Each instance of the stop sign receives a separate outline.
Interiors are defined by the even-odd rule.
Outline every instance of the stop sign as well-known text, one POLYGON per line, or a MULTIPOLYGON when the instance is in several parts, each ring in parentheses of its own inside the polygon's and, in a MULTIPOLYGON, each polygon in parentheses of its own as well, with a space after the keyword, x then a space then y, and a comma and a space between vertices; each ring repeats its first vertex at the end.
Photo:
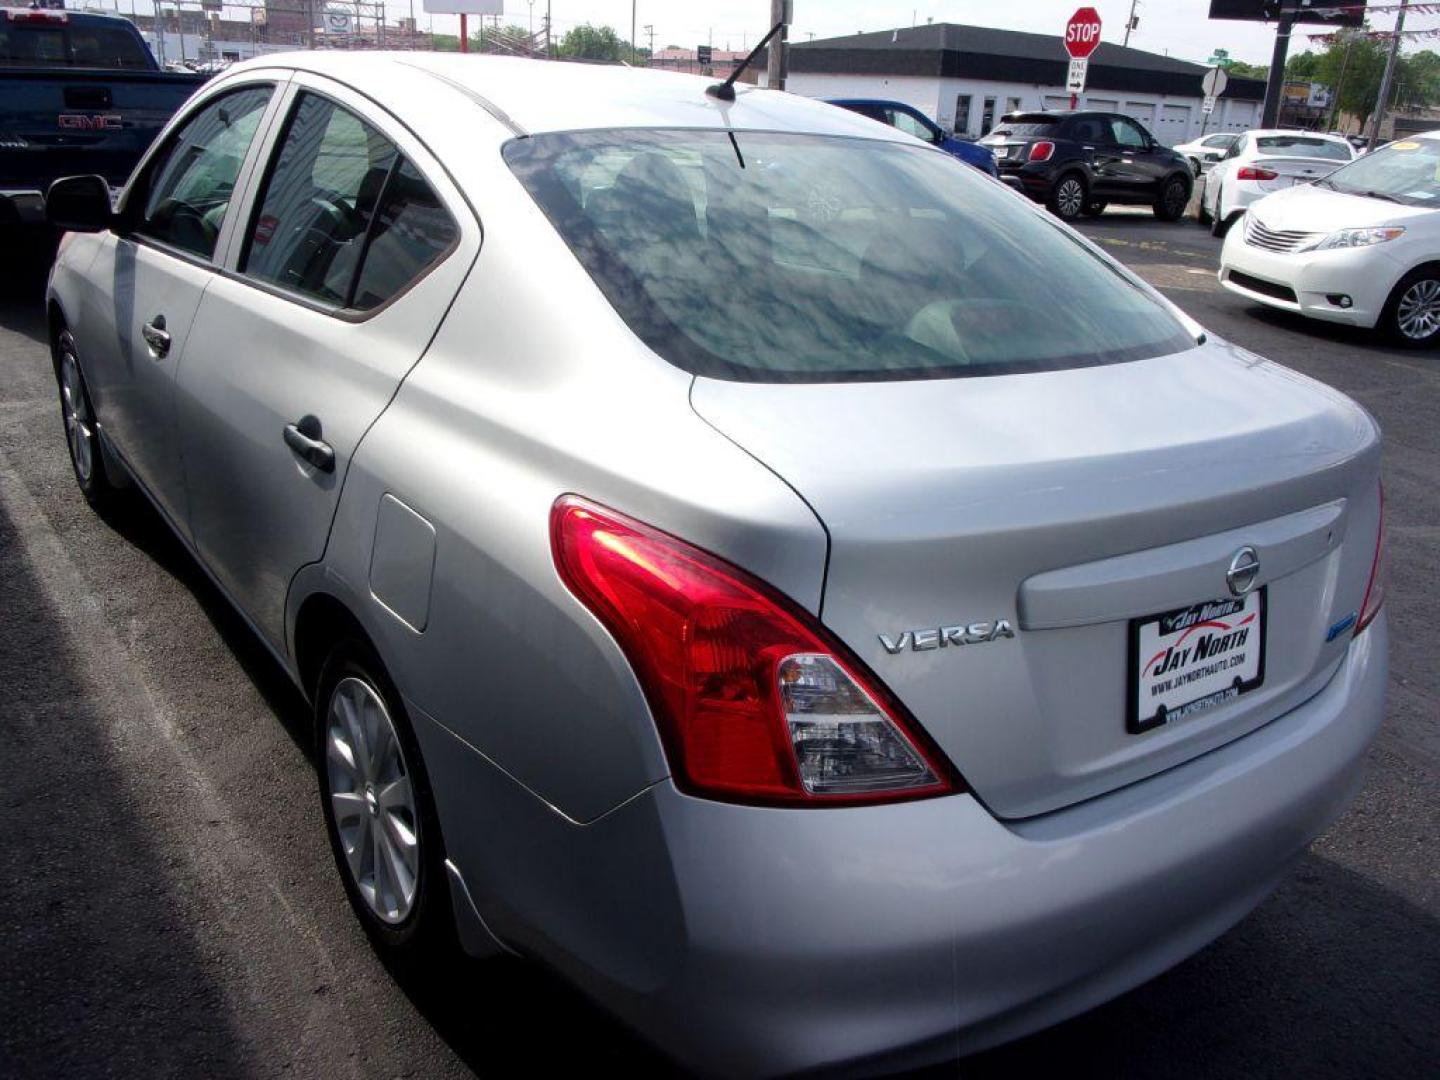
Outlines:
POLYGON ((1092 7, 1082 7, 1073 14, 1067 24, 1064 39, 1065 48, 1072 59, 1088 58, 1099 45, 1101 32, 1101 20, 1096 10, 1092 7))

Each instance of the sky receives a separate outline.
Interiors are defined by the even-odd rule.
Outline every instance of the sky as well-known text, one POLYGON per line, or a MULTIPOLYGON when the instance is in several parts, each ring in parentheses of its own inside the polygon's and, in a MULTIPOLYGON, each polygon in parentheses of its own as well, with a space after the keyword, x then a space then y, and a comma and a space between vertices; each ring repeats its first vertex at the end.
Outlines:
MULTIPOLYGON (((791 41, 888 29, 927 21, 964 23, 1059 35, 1080 0, 898 0, 888 3, 859 0, 795 0, 791 41)), ((1217 47, 1229 49, 1231 58, 1268 65, 1274 42, 1274 28, 1260 23, 1208 20, 1209 0, 1139 0, 1140 27, 1131 35, 1130 46, 1202 62, 1217 47)), ((770 0, 634 0, 638 44, 645 46, 650 40, 643 26, 653 24, 656 48, 676 43, 688 48, 708 41, 721 48, 751 47, 768 28, 770 0)), ((632 0, 549 0, 556 33, 585 22, 613 25, 624 39, 630 35, 632 0)), ((1131 0, 1088 0, 1101 16, 1103 41, 1121 43, 1131 0)), ((506 0, 504 21, 527 25, 532 13, 538 30, 548 0, 506 0)), ((1408 27, 1440 27, 1440 16, 1409 16, 1408 27)), ((458 19, 435 15, 435 30, 454 32, 458 19)), ((1377 14, 1372 20, 1377 29, 1392 27, 1392 16, 1377 14)), ((409 0, 386 0, 391 19, 409 0)), ((1304 51, 1304 38, 1297 32, 1291 52, 1304 51)), ((427 19, 420 13, 422 0, 414 0, 422 29, 427 19)))

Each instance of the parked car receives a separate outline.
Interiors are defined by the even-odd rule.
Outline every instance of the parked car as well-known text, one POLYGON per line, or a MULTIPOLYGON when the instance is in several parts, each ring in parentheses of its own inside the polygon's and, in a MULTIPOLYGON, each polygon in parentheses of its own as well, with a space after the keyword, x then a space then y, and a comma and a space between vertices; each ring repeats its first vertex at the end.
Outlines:
POLYGON ((1254 202, 1272 193, 1322 178, 1356 157, 1356 151, 1346 139, 1321 133, 1280 130, 1258 130, 1246 133, 1208 173, 1200 201, 1199 220, 1202 225, 1209 225, 1214 235, 1223 236, 1236 219, 1254 202))
POLYGON ((1397 345, 1429 348, 1440 341, 1440 178, 1440 131, 1395 141, 1318 181, 1279 192, 1255 203, 1227 239, 1221 255, 1220 282, 1229 290, 1256 302, 1327 321, 1378 329, 1397 345))
POLYGON ((1014 112, 1004 116, 982 143, 994 151, 1002 178, 1016 180, 1020 189, 1064 220, 1102 213, 1109 203, 1151 205, 1157 217, 1171 222, 1183 216, 1195 180, 1185 157, 1159 144, 1139 122, 1111 112, 1014 112))
POLYGON ((131 21, 108 15, 43 9, 0 8, 0 201, 0 226, 20 224, 38 225, 44 222, 43 194, 54 178, 77 173, 97 173, 118 189, 141 155, 172 114, 203 81, 200 76, 161 73, 142 38, 131 21))
POLYGON ((146 156, 113 209, 104 180, 81 176, 54 185, 48 211, 69 234, 48 282, 49 328, 73 470, 86 499, 122 510, 126 482, 142 490, 312 703, 315 769, 334 858, 354 910, 382 955, 412 965, 456 939, 476 956, 508 950, 550 965, 693 1071, 748 1075, 940 1060, 1038 1029, 1143 982, 1217 936, 1265 896, 1291 859, 1347 802, 1383 712, 1386 661, 1378 430, 1368 413, 1333 390, 1216 340, 1102 251, 952 159, 843 109, 741 84, 730 102, 706 94, 712 80, 661 72, 451 54, 312 51, 239 64, 201 90, 146 156))
POLYGON ((1239 138, 1237 133, 1214 133, 1184 144, 1176 145, 1173 150, 1183 155, 1189 160, 1193 173, 1198 176, 1223 157, 1239 138))
POLYGON ((992 176, 999 176, 995 158, 989 149, 974 142, 951 136, 917 109, 902 102, 871 99, 833 99, 829 103, 881 122, 938 147, 962 161, 978 168, 992 176))

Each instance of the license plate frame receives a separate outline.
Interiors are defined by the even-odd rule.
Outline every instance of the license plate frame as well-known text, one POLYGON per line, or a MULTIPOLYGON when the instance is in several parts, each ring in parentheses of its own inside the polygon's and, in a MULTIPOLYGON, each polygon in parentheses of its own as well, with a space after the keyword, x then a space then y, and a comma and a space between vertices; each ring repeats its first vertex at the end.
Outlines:
POLYGON ((1138 735, 1180 721, 1251 692, 1264 684, 1267 650, 1268 590, 1264 586, 1242 596, 1211 600, 1131 619, 1127 627, 1128 652, 1126 732, 1138 735), (1173 649, 1189 643, 1192 650, 1199 641, 1209 637, 1211 646, 1224 643, 1217 640, 1253 625, 1258 632, 1252 641, 1248 636, 1233 647, 1207 649, 1203 655, 1162 669, 1153 666, 1172 659, 1173 649), (1199 692, 1192 694, 1173 685, 1148 698, 1160 697, 1160 706, 1145 715, 1141 713, 1142 690, 1160 684, 1162 675, 1171 680, 1189 675, 1186 685, 1199 692), (1236 672, 1226 681, 1222 671, 1207 675, 1190 675, 1221 661, 1236 672), (1162 629, 1168 620, 1174 627, 1168 631, 1162 629), (1147 635, 1145 628, 1155 626, 1155 631, 1147 635))

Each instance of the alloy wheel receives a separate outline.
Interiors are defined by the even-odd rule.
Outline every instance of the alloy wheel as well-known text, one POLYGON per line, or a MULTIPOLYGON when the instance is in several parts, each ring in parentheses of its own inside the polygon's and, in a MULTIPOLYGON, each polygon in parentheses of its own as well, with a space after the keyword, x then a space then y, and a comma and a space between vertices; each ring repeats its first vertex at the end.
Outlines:
POLYGON ((1411 341, 1422 341, 1440 332, 1440 280, 1426 278, 1415 282, 1401 295, 1396 311, 1396 322, 1402 335, 1411 341))
POLYGON ((1056 200, 1062 216, 1068 218, 1078 215, 1081 211, 1084 201, 1084 190, 1082 184, 1072 177, 1062 181, 1057 191, 1056 200))
POLYGON ((94 428, 72 339, 68 332, 62 334, 59 342, 60 360, 60 387, 62 410, 68 444, 75 470, 83 484, 89 484, 94 468, 95 438, 94 428))
POLYGON ((351 878, 373 914, 387 924, 399 924, 409 916, 416 902, 421 864, 419 818, 412 780, 397 733, 384 700, 368 682, 352 676, 341 679, 332 692, 327 712, 325 747, 327 789, 335 826, 351 878))

